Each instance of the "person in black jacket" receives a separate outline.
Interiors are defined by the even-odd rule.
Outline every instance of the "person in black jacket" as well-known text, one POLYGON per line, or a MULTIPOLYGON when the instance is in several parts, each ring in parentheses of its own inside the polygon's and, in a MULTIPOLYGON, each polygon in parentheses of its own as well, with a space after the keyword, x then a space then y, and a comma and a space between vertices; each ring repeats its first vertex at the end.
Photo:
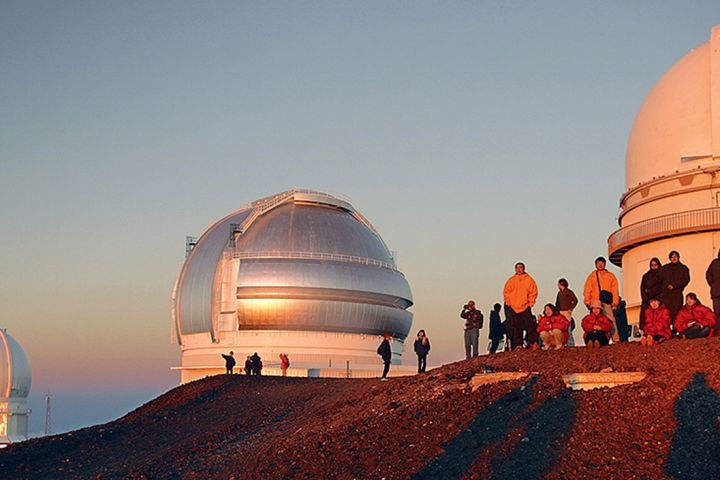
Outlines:
POLYGON ((671 251, 669 255, 670 263, 665 264, 661 269, 662 283, 662 291, 660 297, 661 303, 665 305, 670 311, 673 324, 678 313, 683 306, 684 300, 683 291, 690 281, 690 275, 688 267, 680 262, 680 254, 676 251, 671 251))
POLYGON ((475 303, 473 300, 469 300, 467 304, 464 305, 460 315, 465 321, 464 345, 465 344, 466 359, 470 359, 472 357, 477 357, 479 354, 478 350, 479 332, 483 325, 483 316, 481 312, 475 308, 475 303))
POLYGON ((642 301, 640 310, 639 325, 640 329, 644 329, 645 316, 645 312, 650 305, 649 304, 650 300, 654 298, 659 299, 662 292, 662 275, 661 273, 662 263, 657 257, 653 257, 649 263, 649 269, 642 277, 640 288, 641 298, 642 301))
POLYGON ((221 355, 225 360, 226 373, 228 374, 232 374, 233 373, 233 369, 236 364, 233 351, 230 351, 229 355, 221 354, 221 355))
POLYGON ((380 355, 383 361, 384 365, 383 373, 381 379, 383 380, 387 380, 387 375, 389 371, 392 354, 390 343, 392 336, 387 332, 384 336, 383 340, 377 350, 377 354, 380 355))
POLYGON ((500 315, 501 305, 498 303, 494 304, 493 309, 490 313, 489 318, 490 325, 489 326, 489 339, 491 340, 490 351, 491 354, 496 353, 500 343, 504 336, 504 331, 500 315))
MULTIPOLYGON (((710 287, 710 293, 713 303, 713 309, 716 316, 720 319, 720 251, 718 251, 718 257, 712 260, 706 272, 706 278, 707 282, 710 287)), ((715 327, 716 332, 720 332, 720 322, 716 322, 715 327)))
POLYGON ((250 357, 251 361, 251 371, 252 375, 257 376, 262 376, 262 367, 263 367, 261 358, 256 352, 250 357))
POLYGON ((426 370, 427 356, 430 350, 430 342, 423 329, 420 329, 417 335, 417 338, 414 343, 414 350, 418 357, 418 373, 424 373, 426 370))

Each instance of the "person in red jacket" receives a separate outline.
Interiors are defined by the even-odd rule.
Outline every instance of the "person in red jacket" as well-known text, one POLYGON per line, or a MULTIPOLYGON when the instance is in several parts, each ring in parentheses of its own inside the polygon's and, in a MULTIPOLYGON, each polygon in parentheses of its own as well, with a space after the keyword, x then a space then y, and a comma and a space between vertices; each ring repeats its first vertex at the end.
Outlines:
POLYGON ((679 312, 675 320, 675 330, 684 338, 691 339, 707 337, 716 324, 716 318, 711 309, 701 304, 696 294, 691 292, 686 295, 686 303, 679 312))
POLYGON ((649 306, 644 313, 643 336, 641 339, 642 346, 651 346, 655 343, 660 343, 671 338, 671 317, 669 309, 662 304, 658 298, 651 298, 649 301, 649 306))
POLYGON ((537 330, 543 343, 543 349, 546 350, 551 348, 560 349, 564 346, 566 337, 570 324, 566 317, 560 314, 559 310, 553 304, 546 304, 543 310, 544 316, 538 316, 538 325, 537 330))
POLYGON ((588 348, 599 348, 608 345, 612 326, 610 319, 602 313, 603 306, 599 300, 594 300, 591 305, 591 312, 582 319, 582 327, 584 331, 583 338, 588 348))

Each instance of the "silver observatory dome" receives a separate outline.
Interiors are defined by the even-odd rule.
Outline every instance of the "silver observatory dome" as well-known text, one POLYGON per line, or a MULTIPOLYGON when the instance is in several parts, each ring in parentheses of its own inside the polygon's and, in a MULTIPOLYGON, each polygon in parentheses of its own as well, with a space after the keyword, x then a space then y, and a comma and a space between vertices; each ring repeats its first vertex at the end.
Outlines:
MULTIPOLYGON (((179 343, 184 346, 200 345, 204 334, 214 343, 237 345, 239 340, 228 332, 246 331, 331 332, 373 336, 389 333, 402 342, 407 336, 412 322, 412 314, 406 310, 413 304, 410 288, 404 276, 397 268, 393 256, 373 226, 346 200, 321 192, 310 190, 292 190, 259 200, 227 216, 209 227, 191 249, 177 280, 174 297, 174 317, 179 343)), ((315 341, 308 336, 305 343, 315 341)))

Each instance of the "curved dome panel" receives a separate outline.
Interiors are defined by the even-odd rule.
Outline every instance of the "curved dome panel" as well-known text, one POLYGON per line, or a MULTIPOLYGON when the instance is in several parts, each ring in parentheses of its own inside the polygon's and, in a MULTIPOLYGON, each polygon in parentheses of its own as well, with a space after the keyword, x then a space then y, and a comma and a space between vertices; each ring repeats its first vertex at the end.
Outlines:
POLYGON ((267 252, 304 252, 346 255, 369 258, 389 263, 393 262, 391 255, 383 241, 364 225, 342 209, 330 206, 323 206, 288 203, 279 206, 257 219, 252 226, 237 242, 237 251, 246 253, 267 252))
POLYGON ((186 260, 180 273, 178 280, 175 304, 175 320, 180 334, 208 332, 212 331, 212 321, 213 315, 217 314, 212 300, 215 298, 217 266, 231 236, 233 225, 242 223, 250 214, 252 210, 248 208, 239 210, 215 223, 202 234, 186 260))
POLYGON ((683 57, 664 74, 646 97, 636 117, 628 142, 626 162, 626 185, 628 189, 658 177, 697 167, 717 159, 720 154, 720 28, 714 27, 710 41, 701 45, 683 57))
POLYGON ((26 354, 24 350, 16 340, 8 334, 6 330, 0 329, 0 397, 7 398, 24 398, 28 396, 31 386, 31 374, 30 365, 26 354))

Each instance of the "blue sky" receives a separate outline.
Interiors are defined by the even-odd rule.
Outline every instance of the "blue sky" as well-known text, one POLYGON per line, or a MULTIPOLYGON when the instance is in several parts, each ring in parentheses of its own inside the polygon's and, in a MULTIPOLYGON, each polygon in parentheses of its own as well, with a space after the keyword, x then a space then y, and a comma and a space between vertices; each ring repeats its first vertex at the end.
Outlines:
MULTIPOLYGON (((213 220, 257 198, 295 187, 317 188, 349 196, 397 254, 415 296, 413 331, 424 327, 433 342, 432 365, 462 358, 460 306, 473 297, 484 311, 501 298, 502 285, 520 259, 540 284, 539 304, 554 300, 556 279, 564 275, 578 292, 596 256, 607 253, 606 239, 615 229, 619 196, 624 192, 625 145, 635 114, 654 82, 680 57, 709 38, 711 26, 720 22, 720 12, 715 1, 393 2, 63 2, 3 1, 0 5, 0 270, 0 323, 25 346, 33 366, 35 406, 50 389, 57 404, 79 405, 96 395, 119 398, 88 418, 80 407, 57 411, 59 430, 113 418, 178 382, 169 367, 178 363, 178 347, 170 344, 170 291, 184 252, 184 235, 197 235, 213 220)), ((36 406, 30 430, 41 431, 45 412, 36 406)))

